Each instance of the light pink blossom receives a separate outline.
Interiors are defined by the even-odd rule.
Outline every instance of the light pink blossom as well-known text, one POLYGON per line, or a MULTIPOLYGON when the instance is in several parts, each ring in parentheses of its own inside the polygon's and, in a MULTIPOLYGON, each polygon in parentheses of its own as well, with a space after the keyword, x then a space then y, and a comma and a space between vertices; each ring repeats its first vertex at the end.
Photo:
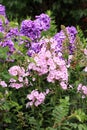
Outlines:
POLYGON ((62 89, 66 90, 67 88, 67 84, 66 84, 63 82, 61 82, 60 85, 62 88, 62 89))
POLYGON ((7 87, 7 85, 5 81, 0 81, 0 85, 3 87, 7 87))
POLYGON ((18 89, 24 86, 23 85, 22 83, 12 83, 11 82, 10 87, 18 89))
POLYGON ((87 55, 87 49, 84 49, 84 54, 87 55))
POLYGON ((87 72, 87 67, 85 67, 84 71, 87 72))

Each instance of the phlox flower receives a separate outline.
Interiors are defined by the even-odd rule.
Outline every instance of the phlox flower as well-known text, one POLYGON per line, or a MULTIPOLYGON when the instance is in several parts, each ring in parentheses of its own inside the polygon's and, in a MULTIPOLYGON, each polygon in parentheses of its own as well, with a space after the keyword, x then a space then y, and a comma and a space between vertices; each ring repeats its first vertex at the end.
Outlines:
POLYGON ((87 86, 80 84, 79 84, 77 88, 77 92, 79 92, 83 94, 83 96, 87 96, 87 86))
POLYGON ((87 49, 84 49, 84 54, 87 55, 87 49))
POLYGON ((7 87, 7 85, 5 81, 0 81, 0 85, 3 87, 7 87))
POLYGON ((24 86, 23 85, 22 83, 12 83, 11 82, 10 87, 18 89, 24 86))
POLYGON ((19 75, 18 74, 18 70, 21 68, 18 66, 14 66, 12 67, 8 70, 10 75, 15 76, 19 75))
POLYGON ((46 42, 42 45, 41 51, 40 49, 39 53, 36 54, 32 56, 35 62, 34 64, 34 62, 29 64, 28 69, 31 70, 36 71, 38 75, 42 75, 46 74, 47 76, 47 81, 50 82, 54 83, 56 80, 60 81, 64 81, 68 82, 68 73, 66 63, 62 57, 62 53, 61 52, 57 53, 56 54, 55 49, 51 48, 52 44, 54 44, 54 42, 52 43, 50 42, 55 40, 52 40, 52 37, 50 41, 50 39, 46 40, 48 39, 44 40, 46 39, 42 40, 46 42))
POLYGON ((49 89, 47 89, 46 92, 42 92, 44 93, 37 91, 39 90, 34 90, 29 94, 27 95, 27 99, 31 100, 26 104, 26 107, 32 106, 33 105, 37 107, 38 106, 43 103, 44 103, 45 97, 49 92, 49 89))
POLYGON ((85 67, 84 71, 87 72, 87 67, 85 67))
POLYGON ((25 74, 25 69, 23 67, 17 66, 13 66, 8 70, 10 75, 14 76, 18 76, 16 75, 20 76, 24 76, 25 74))
POLYGON ((67 88, 67 84, 66 84, 63 82, 61 82, 60 85, 62 88, 62 89, 66 90, 67 88))

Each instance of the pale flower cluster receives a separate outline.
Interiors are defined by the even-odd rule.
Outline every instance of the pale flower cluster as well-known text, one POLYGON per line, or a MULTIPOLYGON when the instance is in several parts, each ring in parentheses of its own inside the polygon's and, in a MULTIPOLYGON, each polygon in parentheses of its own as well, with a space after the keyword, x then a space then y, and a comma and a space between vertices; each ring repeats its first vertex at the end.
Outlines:
POLYGON ((37 90, 33 90, 29 95, 28 93, 27 97, 30 101, 26 104, 26 108, 33 105, 37 107, 39 105, 43 103, 44 103, 45 97, 49 92, 49 89, 47 89, 46 92, 40 92, 37 90))
POLYGON ((87 86, 80 84, 79 84, 77 88, 77 91, 81 93, 85 96, 87 96, 87 86))
POLYGON ((7 86, 6 82, 0 79, 0 86, 4 87, 8 87, 7 86))
POLYGON ((10 75, 14 77, 14 78, 12 78, 9 80, 10 84, 9 86, 13 88, 19 89, 20 88, 24 86, 24 85, 27 86, 28 84, 28 80, 27 76, 29 76, 29 72, 26 72, 24 68, 19 66, 13 66, 8 70, 10 75), (16 76, 18 78, 15 78, 16 76))
POLYGON ((37 72, 39 74, 37 75, 42 75, 46 74, 47 78, 46 76, 48 82, 52 82, 53 84, 56 80, 61 82, 60 83, 60 84, 62 88, 67 89, 68 77, 68 73, 66 63, 63 58, 62 55, 62 53, 61 52, 57 52, 55 51, 56 49, 56 44, 57 44, 55 40, 51 38, 52 39, 44 39, 44 43, 39 53, 37 54, 35 54, 31 57, 33 57, 35 62, 30 63, 28 67, 29 70, 33 70, 37 72))

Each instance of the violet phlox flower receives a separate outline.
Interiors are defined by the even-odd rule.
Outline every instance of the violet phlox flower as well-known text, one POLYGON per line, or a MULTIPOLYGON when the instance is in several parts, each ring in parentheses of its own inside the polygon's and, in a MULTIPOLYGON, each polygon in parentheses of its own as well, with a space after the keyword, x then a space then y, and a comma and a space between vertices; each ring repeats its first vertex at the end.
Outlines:
POLYGON ((76 28, 74 26, 68 27, 70 26, 66 27, 67 33, 69 37, 70 42, 72 45, 75 41, 75 39, 77 32, 76 28))
POLYGON ((38 41, 36 42, 31 42, 31 43, 27 52, 28 56, 32 57, 32 56, 40 51, 43 45, 44 44, 48 41, 44 41, 47 40, 42 38, 38 41))
POLYGON ((45 31, 49 29, 50 27, 50 19, 48 15, 43 13, 35 17, 37 19, 35 20, 34 21, 38 29, 42 31, 43 29, 45 31))
POLYGON ((39 92, 38 90, 34 90, 29 94, 27 95, 27 99, 28 98, 30 102, 29 101, 26 105, 26 108, 33 105, 37 107, 38 106, 43 103, 44 103, 45 97, 49 92, 49 89, 47 89, 46 92, 39 92))
MULTIPOLYGON (((75 49, 75 43, 74 45, 75 42, 77 31, 75 27, 74 26, 68 27, 70 26, 66 27, 66 31, 68 36, 69 42, 69 46, 70 54, 72 54, 74 49, 75 49)), ((62 30, 54 36, 54 38, 57 42, 57 45, 59 49, 58 50, 58 51, 62 51, 63 43, 63 42, 66 38, 66 36, 63 30, 62 30)))
POLYGON ((1 18, 0 20, 0 32, 3 32, 4 30, 3 24, 1 18))
POLYGON ((34 22, 35 21, 29 20, 24 20, 23 22, 22 20, 20 31, 21 35, 22 33, 23 35, 28 37, 32 40, 34 40, 40 38, 41 32, 40 31, 36 26, 34 22))
MULTIPOLYGON (((5 6, 4 6, 0 4, 0 15, 3 16, 5 21, 4 20, 5 24, 8 24, 8 19, 6 17, 5 6)), ((2 18, 1 19, 2 21, 2 18)))
POLYGON ((0 15, 6 16, 5 10, 5 6, 4 6, 0 4, 0 15))
POLYGON ((15 28, 10 28, 6 36, 8 38, 17 38, 15 37, 19 36, 19 32, 17 27, 15 28))
POLYGON ((20 30, 21 31, 19 32, 25 36, 29 37, 30 39, 34 41, 35 40, 41 37, 41 31, 45 30, 43 31, 45 31, 49 29, 50 27, 50 20, 49 16, 45 14, 40 14, 42 15, 36 16, 36 20, 32 21, 33 20, 26 20, 22 21, 20 30))
POLYGON ((1 46, 4 47, 8 46, 9 47, 9 51, 12 52, 16 51, 15 50, 13 41, 9 39, 4 40, 2 43, 1 41, 1 46))
POLYGON ((41 48, 41 46, 40 42, 33 42, 32 41, 31 46, 28 51, 28 53, 27 51, 28 56, 32 56, 34 54, 39 52, 41 48))

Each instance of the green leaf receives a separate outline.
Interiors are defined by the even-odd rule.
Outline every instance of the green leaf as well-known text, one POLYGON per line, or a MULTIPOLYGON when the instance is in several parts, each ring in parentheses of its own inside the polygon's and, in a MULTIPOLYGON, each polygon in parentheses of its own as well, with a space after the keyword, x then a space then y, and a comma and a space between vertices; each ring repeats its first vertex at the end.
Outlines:
POLYGON ((0 47, 0 58, 5 59, 7 58, 7 53, 9 50, 9 48, 7 47, 0 47))
POLYGON ((2 15, 0 15, 0 19, 2 20, 3 24, 5 24, 5 17, 2 15))
POLYGON ((55 123, 54 126, 57 122, 57 124, 60 124, 64 119, 67 115, 69 111, 69 97, 65 97, 65 99, 60 99, 60 103, 57 107, 56 105, 55 108, 53 111, 52 116, 53 114, 53 119, 55 123))
POLYGON ((48 127, 47 126, 46 130, 58 130, 56 128, 48 127))
POLYGON ((4 37, 2 32, 0 32, 0 38, 3 38, 4 37))
POLYGON ((16 22, 12 22, 14 21, 10 22, 9 21, 9 26, 13 28, 18 27, 18 23, 16 22))
POLYGON ((21 36, 22 40, 27 40, 31 42, 31 39, 29 37, 25 36, 21 36))
POLYGON ((85 122, 83 121, 87 120, 87 115, 80 109, 79 109, 75 111, 75 117, 81 122, 85 122))

